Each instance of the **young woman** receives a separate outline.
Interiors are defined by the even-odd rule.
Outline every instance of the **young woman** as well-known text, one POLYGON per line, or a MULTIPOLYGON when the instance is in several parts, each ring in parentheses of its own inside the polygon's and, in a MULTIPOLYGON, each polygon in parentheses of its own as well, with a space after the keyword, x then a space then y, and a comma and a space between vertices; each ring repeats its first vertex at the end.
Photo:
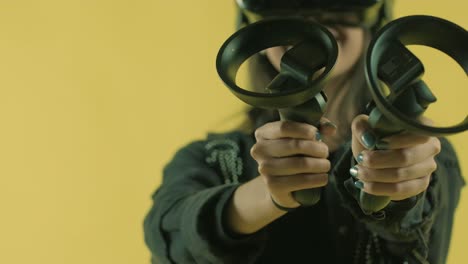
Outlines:
MULTIPOLYGON (((370 99, 364 78, 363 56, 372 34, 391 17, 392 1, 304 1, 300 4, 296 1, 244 1, 238 0, 244 23, 251 23, 269 16, 264 10, 283 11, 278 13, 303 17, 323 24, 338 41, 339 55, 332 77, 324 88, 329 100, 326 114, 318 128, 304 123, 280 121, 276 112, 259 109, 250 109, 248 128, 224 134, 210 134, 206 140, 193 142, 179 151, 165 169, 162 183, 153 196, 154 204, 144 222, 146 242, 152 253, 154 263, 444 263, 448 252, 454 213, 463 182, 455 153, 446 139, 408 133, 404 133, 377 140, 368 122, 368 116, 362 114, 365 105, 370 99), (343 185, 350 175, 356 178, 355 186, 370 194, 389 196, 392 200, 384 219, 377 219, 362 213, 356 201, 343 185), (293 198, 292 192, 311 188, 322 188, 321 201, 314 206, 304 207, 293 198), (331 169, 350 146, 358 164, 331 173, 331 169), (372 150, 378 145, 380 150, 372 150)), ((278 72, 280 60, 288 47, 273 47, 255 56, 250 64, 251 82, 256 87, 265 87, 278 72)))

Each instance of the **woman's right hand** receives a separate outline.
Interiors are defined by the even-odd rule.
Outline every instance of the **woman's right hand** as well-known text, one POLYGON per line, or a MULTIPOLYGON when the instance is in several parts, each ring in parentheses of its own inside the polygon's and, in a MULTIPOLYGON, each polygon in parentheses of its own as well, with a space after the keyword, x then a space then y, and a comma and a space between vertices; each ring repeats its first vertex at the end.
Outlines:
POLYGON ((327 158, 329 154, 328 146, 321 141, 321 135, 325 136, 330 135, 336 132, 336 127, 326 120, 322 122, 320 131, 315 127, 308 124, 289 121, 279 121, 266 124, 255 131, 256 144, 251 148, 251 154, 258 164, 258 170, 272 198, 278 204, 282 206, 291 208, 301 206, 298 202, 293 199, 292 192, 299 190, 321 187, 326 185, 328 181, 328 175, 331 165, 327 158))

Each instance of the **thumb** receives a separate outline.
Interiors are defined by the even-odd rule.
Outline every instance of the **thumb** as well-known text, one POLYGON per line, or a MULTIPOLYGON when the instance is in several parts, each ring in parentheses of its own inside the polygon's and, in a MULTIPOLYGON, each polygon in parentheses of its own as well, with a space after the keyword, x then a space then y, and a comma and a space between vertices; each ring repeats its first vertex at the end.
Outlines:
POLYGON ((319 128, 320 133, 323 135, 330 136, 335 134, 337 130, 337 125, 328 119, 324 117, 322 117, 320 121, 319 128))

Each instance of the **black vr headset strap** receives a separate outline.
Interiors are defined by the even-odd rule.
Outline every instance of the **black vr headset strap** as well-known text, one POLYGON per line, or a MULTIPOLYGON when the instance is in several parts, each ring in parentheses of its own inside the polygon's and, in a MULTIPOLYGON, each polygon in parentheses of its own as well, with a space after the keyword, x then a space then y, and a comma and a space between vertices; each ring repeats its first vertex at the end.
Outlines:
MULTIPOLYGON (((372 32, 375 32, 393 19, 393 6, 394 0, 384 0, 384 3, 379 12, 379 19, 376 23, 372 28, 372 32)), ((235 4, 237 9, 236 29, 239 29, 243 27, 249 23, 247 18, 242 11, 238 4, 235 4)))

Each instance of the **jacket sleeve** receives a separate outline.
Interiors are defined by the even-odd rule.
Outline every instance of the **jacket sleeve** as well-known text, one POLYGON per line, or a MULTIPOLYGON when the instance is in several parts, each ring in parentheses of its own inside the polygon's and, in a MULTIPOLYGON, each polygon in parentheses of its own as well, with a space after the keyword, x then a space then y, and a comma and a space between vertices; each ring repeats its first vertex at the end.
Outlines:
POLYGON ((206 162, 206 141, 197 141, 178 151, 172 161, 166 166, 164 170, 162 183, 153 196, 153 205, 146 217, 144 223, 145 242, 151 251, 154 263, 250 263, 261 253, 265 238, 265 233, 261 231, 247 236, 240 236, 229 233, 225 228, 223 222, 223 211, 236 188, 241 183, 224 178, 218 170, 206 162))
MULTIPOLYGON (((339 192, 345 207, 349 210, 354 217, 364 224, 371 233, 375 234, 384 241, 386 252, 396 259, 404 259, 412 263, 445 263, 450 242, 454 213, 459 201, 461 189, 464 184, 456 154, 453 148, 446 139, 441 138, 442 150, 436 158, 438 167, 431 177, 431 182, 427 190, 416 197, 400 202, 391 202, 385 209, 385 218, 378 218, 365 215, 359 207, 356 194, 352 190, 350 177, 346 174, 347 169, 340 168, 334 175, 339 179, 336 186, 339 192)), ((344 155, 343 159, 350 159, 344 155)))
POLYGON ((445 139, 441 139, 442 147, 444 151, 437 157, 438 167, 434 177, 436 177, 439 183, 439 189, 435 199, 438 200, 438 208, 434 208, 435 215, 432 227, 427 235, 429 251, 428 259, 430 263, 446 263, 446 260, 450 245, 453 224, 455 212, 460 200, 461 191, 465 183, 460 167, 458 158, 451 144, 445 139))

